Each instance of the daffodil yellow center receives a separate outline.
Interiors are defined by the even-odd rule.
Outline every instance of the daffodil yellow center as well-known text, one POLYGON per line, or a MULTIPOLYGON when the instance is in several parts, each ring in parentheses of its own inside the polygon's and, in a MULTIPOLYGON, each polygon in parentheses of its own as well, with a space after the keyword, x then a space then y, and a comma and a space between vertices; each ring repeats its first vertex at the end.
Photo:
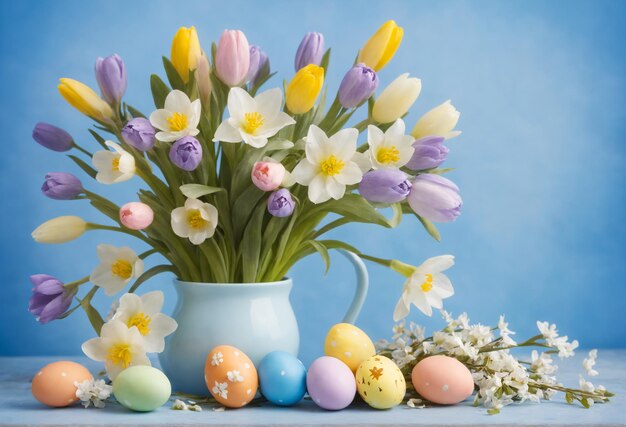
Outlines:
POLYGON ((421 288, 424 293, 429 292, 433 287, 433 278, 432 274, 425 274, 425 281, 421 284, 421 288))
POLYGON ((116 344, 109 349, 107 356, 107 360, 108 360, 115 365, 121 365, 124 369, 128 367, 132 361, 132 355, 130 347, 128 344, 116 344))
POLYGON ((114 171, 119 171, 119 169, 120 157, 118 156, 112 159, 111 169, 114 171))
POLYGON ((333 155, 331 155, 325 160, 320 164, 320 169, 323 174, 327 176, 333 176, 339 174, 344 168, 345 164, 342 160, 338 159, 333 155))
POLYGON ((196 209, 192 209, 187 214, 187 222, 190 228, 198 230, 204 228, 208 221, 201 217, 201 212, 196 209))
POLYGON ((171 131, 179 131, 184 130, 187 126, 187 117, 184 113, 175 112, 167 118, 168 125, 171 131))
POLYGON ((400 160, 399 150, 394 146, 388 147, 382 147, 378 149, 376 157, 377 161, 382 164, 394 164, 400 160))
POLYGON ((112 274, 121 278, 125 280, 130 278, 132 274, 132 265, 127 261, 122 259, 118 259, 111 265, 111 270, 112 274))
POLYGON ((149 326, 151 322, 151 317, 142 312, 139 312, 132 316, 128 321, 127 325, 129 328, 133 326, 137 327, 140 333, 144 336, 148 334, 150 330, 149 326))
POLYGON ((244 114, 244 121, 242 127, 245 132, 249 134, 253 135, 258 128, 263 125, 264 121, 264 116, 257 112, 249 112, 244 114))

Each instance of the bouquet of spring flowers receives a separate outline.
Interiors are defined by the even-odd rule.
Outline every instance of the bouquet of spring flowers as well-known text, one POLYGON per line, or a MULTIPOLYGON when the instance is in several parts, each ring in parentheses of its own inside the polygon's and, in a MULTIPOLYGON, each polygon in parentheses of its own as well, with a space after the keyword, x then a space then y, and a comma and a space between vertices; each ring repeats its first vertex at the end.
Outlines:
POLYGON ((440 167, 449 151, 443 142, 461 133, 454 129, 460 115, 448 100, 423 116, 408 133, 403 119, 421 91, 421 80, 402 73, 375 97, 379 82, 377 72, 391 60, 402 41, 403 29, 388 20, 362 47, 352 68, 347 70, 335 97, 327 97, 325 82, 330 56, 321 33, 307 33, 295 54, 295 74, 279 88, 261 89, 272 76, 268 56, 258 46, 250 45, 242 31, 226 30, 208 54, 201 49, 195 27, 180 28, 173 39, 170 58, 163 57, 166 81, 154 73, 149 79, 155 110, 145 115, 123 99, 127 84, 125 65, 118 55, 97 59, 95 69, 101 97, 84 83, 62 77, 58 91, 72 106, 95 121, 92 134, 98 151, 82 146, 62 129, 40 122, 32 134, 39 144, 56 151, 74 151, 67 156, 98 184, 113 185, 138 177, 147 185, 138 192, 138 199, 119 206, 83 185, 77 177, 68 173, 49 173, 42 188, 44 195, 59 200, 86 199, 114 224, 89 223, 76 216, 64 216, 45 222, 31 234, 39 243, 63 243, 79 237, 87 230, 107 230, 131 235, 149 247, 145 252, 103 244, 97 247, 101 263, 85 278, 65 284, 51 276, 38 275, 31 278, 35 286, 30 309, 42 323, 66 316, 79 306, 86 310, 93 327, 100 333, 104 320, 90 303, 99 288, 112 297, 130 284, 128 293, 132 295, 145 280, 168 270, 184 281, 228 283, 280 281, 297 261, 313 253, 319 253, 328 267, 330 249, 341 248, 410 276, 415 268, 409 265, 364 254, 345 242, 324 238, 329 231, 355 221, 393 228, 406 213, 415 216, 433 237, 440 239, 433 222, 451 222, 460 214, 461 200, 457 185, 442 176, 447 170, 440 167), (158 252, 168 263, 144 269, 144 259, 158 252), (347 125, 358 110, 365 110, 365 118, 352 126, 347 125), (88 281, 94 285, 84 296, 78 297, 79 288, 88 281), (379 209, 390 207, 393 214, 389 219, 379 209), (359 144, 359 133, 366 133, 366 140, 359 144), (75 308, 68 308, 75 297, 79 303, 75 308))

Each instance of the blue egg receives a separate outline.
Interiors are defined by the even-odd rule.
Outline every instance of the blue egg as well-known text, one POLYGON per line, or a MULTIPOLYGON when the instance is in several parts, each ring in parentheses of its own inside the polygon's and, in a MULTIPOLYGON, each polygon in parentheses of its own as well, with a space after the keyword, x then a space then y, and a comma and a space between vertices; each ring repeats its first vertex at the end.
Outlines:
POLYGON ((306 369, 301 361, 289 353, 282 351, 275 351, 266 355, 257 367, 258 374, 261 392, 265 398, 272 403, 279 406, 290 406, 295 404, 303 398, 306 392, 306 369))

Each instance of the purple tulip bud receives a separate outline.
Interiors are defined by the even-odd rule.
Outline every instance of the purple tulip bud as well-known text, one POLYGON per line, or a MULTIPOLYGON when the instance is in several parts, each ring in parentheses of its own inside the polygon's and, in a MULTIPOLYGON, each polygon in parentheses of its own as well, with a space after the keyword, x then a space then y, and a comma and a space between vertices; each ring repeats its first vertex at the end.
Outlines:
POLYGON ((74 142, 72 137, 64 130, 53 125, 41 122, 36 124, 32 134, 33 139, 41 145, 53 151, 62 152, 70 150, 72 147, 74 142))
POLYGON ((388 168, 373 170, 365 174, 362 180, 359 184, 359 191, 365 199, 372 202, 385 203, 392 203, 399 202, 405 199, 411 190, 411 184, 406 174, 398 169, 388 168))
POLYGON ((320 65, 324 52, 324 38, 321 33, 313 32, 309 32, 303 38, 297 50, 295 58, 295 70, 296 72, 307 65, 311 64, 320 65))
POLYGON ((270 70, 268 57, 265 52, 262 51, 260 47, 251 44, 250 49, 250 67, 249 67, 246 79, 251 85, 255 85, 259 81, 264 78, 268 75, 270 70))
POLYGON ((344 108, 354 108, 372 96, 377 88, 379 83, 378 76, 374 70, 361 63, 353 67, 347 72, 342 81, 339 90, 339 101, 344 108))
POLYGON ((272 215, 276 217, 285 217, 289 216, 294 212, 295 204, 290 192, 284 188, 274 192, 269 196, 268 201, 268 212, 272 215))
POLYGON ((31 314, 35 315, 38 321, 43 324, 59 318, 68 308, 76 291, 67 291, 62 282, 51 276, 43 274, 31 275, 29 280, 33 283, 32 295, 29 302, 29 310, 31 314))
POLYGON ((95 72, 97 81, 104 99, 110 104, 114 105, 119 103, 126 90, 127 84, 127 76, 124 63, 119 55, 115 54, 104 58, 97 58, 95 66, 95 72))
POLYGON ((412 157, 405 166, 412 170, 424 170, 437 167, 443 163, 446 159, 449 149, 443 145, 445 138, 440 136, 427 136, 414 141, 413 146, 415 149, 412 157))
POLYGON ((455 220, 460 214, 462 204, 462 200, 459 194, 459 188, 451 181, 439 175, 433 174, 420 174, 415 178, 408 200, 410 206, 417 214, 431 221, 438 222, 450 222, 455 220))
POLYGON ((146 151, 152 148, 156 142, 155 135, 156 131, 147 118, 138 117, 130 120, 124 127, 121 132, 123 138, 126 143, 141 151, 146 151))
POLYGON ((74 199, 84 191, 80 180, 75 176, 69 173, 61 172, 52 172, 47 174, 46 174, 44 183, 41 188, 43 194, 50 198, 58 200, 70 200, 74 199))
POLYGON ((169 155, 171 161, 180 168, 186 171, 192 171, 196 169, 202 160, 202 149, 201 145, 197 139, 191 136, 186 136, 176 141, 171 147, 169 155))

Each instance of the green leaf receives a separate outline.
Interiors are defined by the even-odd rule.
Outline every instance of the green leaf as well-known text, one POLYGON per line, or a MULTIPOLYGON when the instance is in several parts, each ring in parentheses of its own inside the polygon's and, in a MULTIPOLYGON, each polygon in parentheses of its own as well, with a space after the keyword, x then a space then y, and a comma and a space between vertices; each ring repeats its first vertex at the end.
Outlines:
POLYGON ((571 392, 566 392, 565 397, 566 402, 569 404, 573 404, 574 400, 574 398, 571 392))
POLYGON ((142 118, 146 118, 146 116, 138 110, 131 106, 127 104, 126 103, 126 108, 128 112, 132 115, 133 118, 141 117, 142 118))
POLYGON ((303 243, 306 245, 311 245, 320 255, 325 265, 325 270, 324 274, 326 275, 329 270, 331 262, 328 250, 324 244, 314 240, 308 240, 303 243))
POLYGON ((327 75, 330 58, 331 50, 330 48, 328 49, 327 49, 322 58, 320 65, 324 70, 325 77, 327 75))
POLYGON ((97 286, 93 286, 86 296, 82 300, 78 299, 81 306, 85 312, 95 332, 99 335, 104 322, 98 311, 91 305, 91 300, 99 288, 97 286))
POLYGON ((495 415, 500 413, 500 409, 498 408, 492 408, 487 411, 487 413, 490 415, 495 415))
POLYGON ((170 91, 170 89, 162 80, 158 75, 152 73, 150 80, 150 84, 153 98, 156 109, 162 109, 164 105, 165 100, 170 91))
POLYGON ((208 186, 200 184, 184 184, 179 187, 181 191, 186 197, 191 198, 198 198, 207 195, 222 191, 226 191, 222 188, 208 186))
POLYGON ((432 174, 439 174, 439 175, 447 173, 452 171, 456 169, 454 168, 438 168, 436 169, 432 169, 427 171, 427 173, 432 174))
POLYGON ((147 270, 140 275, 131 287, 128 292, 133 294, 139 286, 146 281, 155 276, 161 273, 166 272, 174 272, 173 266, 169 265, 157 265, 147 270))
POLYGON ((173 89, 177 89, 183 91, 185 90, 185 84, 172 63, 167 57, 163 56, 162 59, 164 67, 168 80, 170 84, 173 89))
POLYGON ((435 240, 440 241, 441 237, 439 232, 436 227, 431 221, 416 214, 415 215, 419 220, 422 224, 425 229, 435 240))
POLYGON ((390 227, 389 221, 367 201, 362 196, 355 194, 348 194, 339 200, 332 200, 321 205, 320 208, 349 218, 355 222, 363 222, 377 224, 386 227, 390 227))
POLYGON ((591 406, 588 401, 588 398, 583 397, 579 399, 580 402, 584 408, 589 409, 591 406))
MULTIPOLYGON (((260 190, 255 185, 249 185, 234 202, 232 210, 232 221, 235 241, 239 241, 243 232, 246 227, 251 215, 253 214, 256 204, 264 197, 266 193, 260 190)), ((264 205, 262 209, 266 209, 264 205)))
POLYGON ((101 136, 95 131, 91 129, 89 129, 90 134, 94 137, 100 146, 106 150, 108 150, 108 148, 106 144, 105 143, 105 138, 104 138, 101 136))
POLYGON ((388 220, 388 222, 391 228, 396 228, 401 222, 403 215, 402 205, 399 203, 395 203, 391 205, 391 207, 393 211, 393 216, 392 218, 388 220))
POLYGON ((243 282, 245 283, 254 282, 256 278, 260 255, 262 236, 262 226, 265 209, 265 205, 259 205, 256 209, 252 217, 245 230, 241 244, 242 246, 242 260, 243 282))
POLYGON ((95 179, 97 173, 98 172, 94 169, 81 159, 76 156, 72 155, 68 155, 68 157, 74 161, 80 168, 92 178, 95 179))

